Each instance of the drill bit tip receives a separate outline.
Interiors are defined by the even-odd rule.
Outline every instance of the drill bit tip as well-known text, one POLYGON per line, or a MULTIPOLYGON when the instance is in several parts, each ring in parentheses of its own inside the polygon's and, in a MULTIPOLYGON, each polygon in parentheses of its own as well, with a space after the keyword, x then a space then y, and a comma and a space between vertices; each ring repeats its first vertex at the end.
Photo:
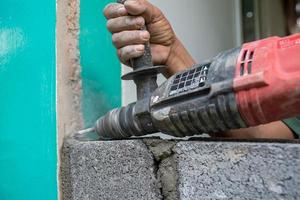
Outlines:
POLYGON ((93 126, 92 128, 88 128, 83 130, 78 131, 77 134, 82 135, 82 134, 86 134, 92 132, 96 131, 95 130, 95 129, 93 126))
POLYGON ((77 132, 73 135, 73 138, 80 141, 92 141, 99 140, 99 136, 98 135, 95 131, 95 130, 94 126, 93 128, 89 128, 82 130, 81 130, 77 132))

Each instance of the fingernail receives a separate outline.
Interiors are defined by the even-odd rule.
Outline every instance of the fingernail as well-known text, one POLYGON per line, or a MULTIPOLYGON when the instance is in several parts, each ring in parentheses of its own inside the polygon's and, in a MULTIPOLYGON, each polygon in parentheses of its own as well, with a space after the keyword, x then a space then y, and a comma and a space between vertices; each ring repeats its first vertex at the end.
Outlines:
POLYGON ((142 17, 138 17, 137 19, 136 17, 136 22, 135 22, 138 26, 139 27, 144 25, 145 23, 143 18, 142 17))
POLYGON ((147 31, 143 31, 142 33, 141 31, 141 36, 143 40, 148 40, 149 38, 149 33, 147 31))
POLYGON ((137 51, 144 51, 144 45, 138 45, 140 46, 136 46, 135 49, 137 51))
POLYGON ((126 11, 125 7, 120 7, 117 12, 118 12, 119 15, 125 15, 127 13, 127 9, 126 11))

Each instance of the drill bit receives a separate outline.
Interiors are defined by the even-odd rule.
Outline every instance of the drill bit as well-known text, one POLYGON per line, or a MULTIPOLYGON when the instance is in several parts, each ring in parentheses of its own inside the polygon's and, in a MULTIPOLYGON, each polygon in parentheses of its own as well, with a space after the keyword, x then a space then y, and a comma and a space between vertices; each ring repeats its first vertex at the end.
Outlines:
POLYGON ((74 139, 82 141, 90 141, 99 140, 99 137, 97 133, 95 133, 95 127, 90 127, 92 128, 86 128, 88 129, 81 130, 74 134, 74 139))
POLYGON ((95 128, 94 127, 90 127, 92 128, 88 128, 83 130, 78 131, 77 134, 81 135, 86 134, 92 132, 96 131, 95 130, 95 128))

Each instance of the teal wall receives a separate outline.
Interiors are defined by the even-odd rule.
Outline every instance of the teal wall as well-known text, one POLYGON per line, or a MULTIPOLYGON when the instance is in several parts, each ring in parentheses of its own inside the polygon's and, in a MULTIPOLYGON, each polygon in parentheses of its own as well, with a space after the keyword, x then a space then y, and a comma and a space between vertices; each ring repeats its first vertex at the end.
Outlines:
POLYGON ((113 46, 111 40, 111 35, 106 28, 106 20, 102 13, 103 8, 111 1, 107 0, 81 0, 80 21, 80 53, 82 70, 83 88, 83 96, 82 107, 86 126, 90 126, 94 123, 96 119, 104 114, 109 110, 113 108, 121 106, 121 86, 120 75, 121 73, 120 64, 116 55, 116 51, 113 46))
POLYGON ((56 138, 55 71, 55 0, 1 0, 0 3, 0 200, 52 200, 57 199, 56 166, 57 162, 56 149, 56 138))

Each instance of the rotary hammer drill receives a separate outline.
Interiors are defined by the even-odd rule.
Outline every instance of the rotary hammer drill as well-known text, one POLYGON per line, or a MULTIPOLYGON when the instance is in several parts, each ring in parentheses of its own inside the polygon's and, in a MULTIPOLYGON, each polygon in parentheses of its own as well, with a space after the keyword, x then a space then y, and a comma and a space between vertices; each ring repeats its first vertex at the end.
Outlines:
MULTIPOLYGON (((153 67, 149 43, 145 45, 145 54, 141 57, 130 61, 134 70, 122 78, 126 80, 133 79, 137 86, 137 93, 138 101, 127 106, 110 111, 96 122, 95 127, 86 131, 96 131, 101 139, 122 139, 134 136, 141 136, 159 132, 178 137, 192 136, 196 134, 224 132, 228 130, 255 126, 300 115, 300 33, 285 38, 273 37, 245 44, 241 47, 222 52, 208 62, 196 65, 174 75, 159 87, 156 82, 157 74, 163 71, 162 67, 153 67)), ((117 1, 121 4, 124 0, 117 1)))

